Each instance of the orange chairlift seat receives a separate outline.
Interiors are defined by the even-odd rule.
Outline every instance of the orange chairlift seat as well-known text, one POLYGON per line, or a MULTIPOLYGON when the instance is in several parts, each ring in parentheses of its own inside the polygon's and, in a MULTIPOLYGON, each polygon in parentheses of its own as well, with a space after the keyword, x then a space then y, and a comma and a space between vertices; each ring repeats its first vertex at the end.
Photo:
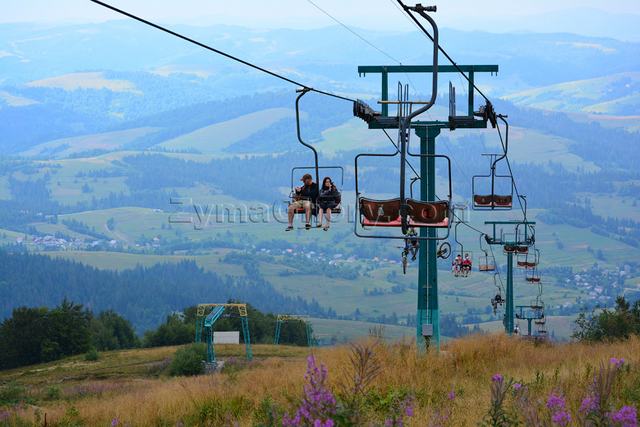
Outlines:
MULTIPOLYGON (((402 223, 400 215, 400 209, 401 203, 400 198, 396 198, 388 200, 378 200, 361 197, 359 198, 360 222, 363 227, 400 227, 402 223)), ((408 221, 408 227, 431 227, 446 228, 449 224, 449 205, 448 201, 425 202, 413 199, 407 199, 405 203, 409 206, 408 221)))
POLYGON ((517 266, 521 268, 527 269, 531 269, 535 268, 537 264, 535 262, 531 262, 524 260, 526 261, 517 261, 517 266))
POLYGON ((508 208, 512 207, 513 195, 490 195, 474 195, 474 206, 484 208, 496 207, 501 208, 508 208))

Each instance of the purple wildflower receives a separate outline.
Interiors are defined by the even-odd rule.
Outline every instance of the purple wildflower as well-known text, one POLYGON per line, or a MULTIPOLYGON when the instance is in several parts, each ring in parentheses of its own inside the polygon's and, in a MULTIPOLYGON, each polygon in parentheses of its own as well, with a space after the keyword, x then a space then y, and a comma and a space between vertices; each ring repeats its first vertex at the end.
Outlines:
POLYGON ((513 387, 515 391, 519 391, 522 387, 522 384, 517 382, 513 384, 513 387))
POLYGON ((614 412, 610 415, 611 421, 623 427, 638 427, 638 421, 636 408, 632 406, 624 406, 618 411, 614 412))
POLYGON ((113 418, 111 422, 111 427, 115 427, 119 425, 119 421, 117 417, 115 418, 113 418))
POLYGON ((409 405, 405 409, 405 415, 408 417, 412 417, 414 416, 414 412, 413 407, 409 405))
POLYGON ((395 398, 392 404, 391 412, 389 416, 385 421, 385 427, 404 427, 404 417, 412 417, 414 414, 412 403, 413 404, 413 396, 407 396, 403 399, 395 398))
POLYGON ((560 410, 552 415, 552 419, 551 417, 553 423, 559 426, 565 427, 569 424, 571 420, 571 416, 568 412, 564 410, 560 410))
POLYGON ((293 418, 289 418, 288 413, 283 417, 283 427, 297 427, 310 425, 314 427, 332 427, 335 425, 332 417, 336 412, 336 399, 326 385, 328 373, 327 368, 323 365, 317 367, 315 359, 312 355, 307 358, 307 371, 305 377, 307 382, 304 387, 304 397, 301 405, 296 412, 293 418))
POLYGON ((597 409, 598 405, 598 400, 595 396, 592 395, 585 397, 582 401, 580 408, 580 412, 585 413, 589 413, 593 412, 597 409))
POLYGON ((620 368, 625 362, 625 359, 623 358, 617 358, 614 357, 610 358, 610 363, 616 367, 616 368, 620 368))
POLYGON ((566 405, 565 399, 562 397, 555 394, 551 394, 548 399, 547 402, 546 406, 551 410, 557 411, 564 410, 566 405))
POLYGON ((492 381, 495 383, 502 383, 504 379, 502 375, 498 373, 492 376, 492 381))
POLYGON ((448 394, 448 399, 450 400, 454 400, 456 397, 455 391, 453 390, 451 390, 448 394))

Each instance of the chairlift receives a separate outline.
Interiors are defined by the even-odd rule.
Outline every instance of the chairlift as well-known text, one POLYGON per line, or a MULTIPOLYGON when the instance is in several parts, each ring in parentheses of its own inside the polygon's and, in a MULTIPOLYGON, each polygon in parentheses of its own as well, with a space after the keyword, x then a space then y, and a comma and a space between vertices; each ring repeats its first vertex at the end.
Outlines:
POLYGON ((452 263, 452 272, 455 277, 467 277, 471 274, 473 263, 473 253, 470 251, 465 251, 464 246, 458 239, 458 227, 462 222, 457 220, 454 230, 454 239, 457 244, 458 250, 455 258, 452 263))
POLYGON ((536 284, 541 282, 541 278, 537 273, 535 269, 533 269, 531 274, 526 276, 525 280, 530 283, 536 283, 536 284))
POLYGON ((479 271, 484 272, 494 272, 496 269, 496 265, 495 258, 492 253, 489 257, 489 251, 483 247, 483 243, 483 239, 486 235, 481 234, 479 237, 480 247, 481 251, 484 253, 483 262, 479 262, 478 267, 479 271))
POLYGON ((472 177, 472 190, 473 202, 472 206, 474 210, 511 210, 513 206, 514 184, 513 176, 510 174, 506 175, 497 173, 498 166, 506 157, 508 152, 509 126, 504 116, 499 115, 495 116, 505 123, 506 129, 505 145, 503 153, 486 153, 482 155, 489 159, 490 171, 488 175, 476 175, 472 177))
MULTIPOLYGON (((344 183, 344 169, 339 166, 319 166, 318 152, 313 146, 302 139, 300 119, 300 110, 299 106, 301 98, 309 92, 310 88, 303 88, 297 90, 298 95, 295 102, 296 120, 296 132, 299 143, 312 151, 314 158, 314 166, 302 166, 294 167, 291 172, 291 191, 287 202, 289 207, 295 200, 301 199, 296 194, 296 184, 295 186, 296 173, 306 170, 312 172, 315 177, 315 182, 318 187, 319 192, 323 184, 320 181, 320 170, 332 171, 328 175, 335 184, 334 176, 339 176, 340 186, 335 185, 340 193, 344 183)), ((319 211, 318 199, 314 200, 309 200, 311 203, 311 216, 316 218, 319 211)), ((337 214, 341 213, 340 200, 337 200, 338 206, 332 210, 332 214, 337 214)), ((305 208, 298 208, 294 210, 294 214, 305 214, 305 208)))
POLYGON ((520 254, 518 261, 517 262, 517 267, 523 269, 528 270, 535 269, 539 262, 539 254, 540 252, 538 248, 534 249, 535 253, 532 259, 530 252, 526 253, 523 258, 520 254))
POLYGON ((498 272, 496 270, 493 277, 494 282, 494 286, 497 288, 497 292, 495 296, 491 300, 491 304, 493 309, 494 315, 496 315, 498 306, 502 306, 505 302, 505 300, 502 296, 503 286, 502 281, 500 277, 498 272))
MULTIPOLYGON (((536 247, 535 252, 535 266, 532 268, 527 270, 527 274, 525 280, 530 283, 539 284, 541 283, 541 278, 538 272, 538 267, 540 260, 540 252, 536 247)), ((541 296, 542 292, 541 286, 539 289, 539 296, 541 296)))
MULTIPOLYGON (((446 229, 447 233, 443 236, 416 236, 411 238, 418 241, 427 240, 447 240, 451 224, 450 217, 450 210, 452 193, 451 162, 449 156, 434 154, 413 154, 409 152, 407 140, 410 134, 410 129, 400 128, 399 133, 402 144, 397 145, 395 153, 362 153, 355 156, 356 221, 353 228, 357 237, 395 239, 405 239, 410 230, 418 228, 446 229), (412 187, 419 178, 411 180, 409 197, 405 196, 405 182, 403 178, 406 159, 406 154, 418 157, 432 159, 440 158, 446 160, 448 172, 448 194, 445 200, 419 200, 414 198, 412 187), (400 156, 401 164, 401 174, 400 197, 388 199, 377 199, 365 196, 360 191, 358 170, 361 159, 367 157, 377 158, 392 157, 400 156), (358 229, 358 223, 362 229, 382 227, 401 228, 402 236, 397 236, 370 234, 363 234, 358 229), (401 152, 402 147, 406 147, 406 153, 401 152)), ((408 87, 405 87, 404 97, 402 93, 402 86, 399 84, 398 107, 398 119, 404 123, 405 117, 403 112, 409 108, 408 93, 408 87)), ((409 112, 408 118, 413 115, 409 112)))

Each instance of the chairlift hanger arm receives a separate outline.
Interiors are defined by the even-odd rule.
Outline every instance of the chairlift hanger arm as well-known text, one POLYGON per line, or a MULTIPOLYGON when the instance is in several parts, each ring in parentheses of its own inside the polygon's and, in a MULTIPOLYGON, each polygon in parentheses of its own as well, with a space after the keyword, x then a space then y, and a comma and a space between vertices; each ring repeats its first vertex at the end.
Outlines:
POLYGON ((297 138, 300 143, 304 146, 308 148, 312 151, 314 156, 315 172, 316 183, 319 188, 319 167, 318 154, 316 149, 311 145, 302 140, 301 134, 300 113, 299 103, 302 97, 308 93, 311 89, 304 87, 301 89, 296 90, 299 94, 296 99, 295 105, 296 115, 296 126, 297 138))
MULTIPOLYGON (((400 217, 402 225, 402 233, 407 235, 408 227, 408 206, 405 201, 406 197, 405 190, 407 142, 412 119, 427 111, 434 105, 437 98, 438 66, 438 49, 439 31, 436 22, 425 11, 422 7, 414 9, 418 14, 428 21, 432 28, 434 33, 433 44, 433 58, 432 91, 429 103, 414 111, 409 113, 405 118, 400 118, 400 125, 399 129, 400 135, 400 154, 401 158, 400 173, 400 198, 401 202, 400 211, 400 217)), ((405 8, 406 12, 413 18, 412 10, 405 8)), ((429 8, 425 9, 435 11, 435 8, 429 8)))

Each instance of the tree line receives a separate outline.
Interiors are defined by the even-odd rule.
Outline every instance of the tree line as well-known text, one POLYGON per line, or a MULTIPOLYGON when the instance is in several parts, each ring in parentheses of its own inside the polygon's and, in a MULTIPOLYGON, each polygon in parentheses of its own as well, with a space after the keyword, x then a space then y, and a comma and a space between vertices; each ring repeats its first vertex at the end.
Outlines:
MULTIPOLYGON (((88 308, 65 299, 55 308, 39 307, 19 307, 14 309, 11 316, 0 323, 0 370, 57 360, 61 358, 84 353, 91 354, 100 351, 185 344, 195 341, 196 305, 167 316, 166 321, 154 329, 147 331, 140 338, 136 333, 131 323, 115 311, 107 310, 96 315, 88 308)), ((273 343, 277 315, 263 313, 252 306, 248 305, 249 328, 252 343, 273 343)), ((280 337, 280 343, 294 345, 307 345, 306 327, 303 321, 294 320, 283 324, 280 337)), ((232 330, 241 330, 240 319, 236 317, 223 317, 215 324, 215 330, 227 331, 232 330)))
POLYGON ((0 250, 0 319, 8 317, 14 308, 20 306, 33 306, 52 307, 66 298, 97 312, 115 310, 131 322, 136 331, 141 332, 154 328, 164 321, 167 314, 202 302, 223 302, 234 299, 253 304, 259 310, 269 312, 282 312, 326 317, 330 313, 314 300, 307 301, 299 297, 286 296, 277 291, 272 284, 260 276, 244 277, 223 276, 203 269, 193 261, 187 260, 174 263, 163 263, 148 267, 139 266, 121 271, 101 270, 76 262, 50 258, 46 256, 0 250))

